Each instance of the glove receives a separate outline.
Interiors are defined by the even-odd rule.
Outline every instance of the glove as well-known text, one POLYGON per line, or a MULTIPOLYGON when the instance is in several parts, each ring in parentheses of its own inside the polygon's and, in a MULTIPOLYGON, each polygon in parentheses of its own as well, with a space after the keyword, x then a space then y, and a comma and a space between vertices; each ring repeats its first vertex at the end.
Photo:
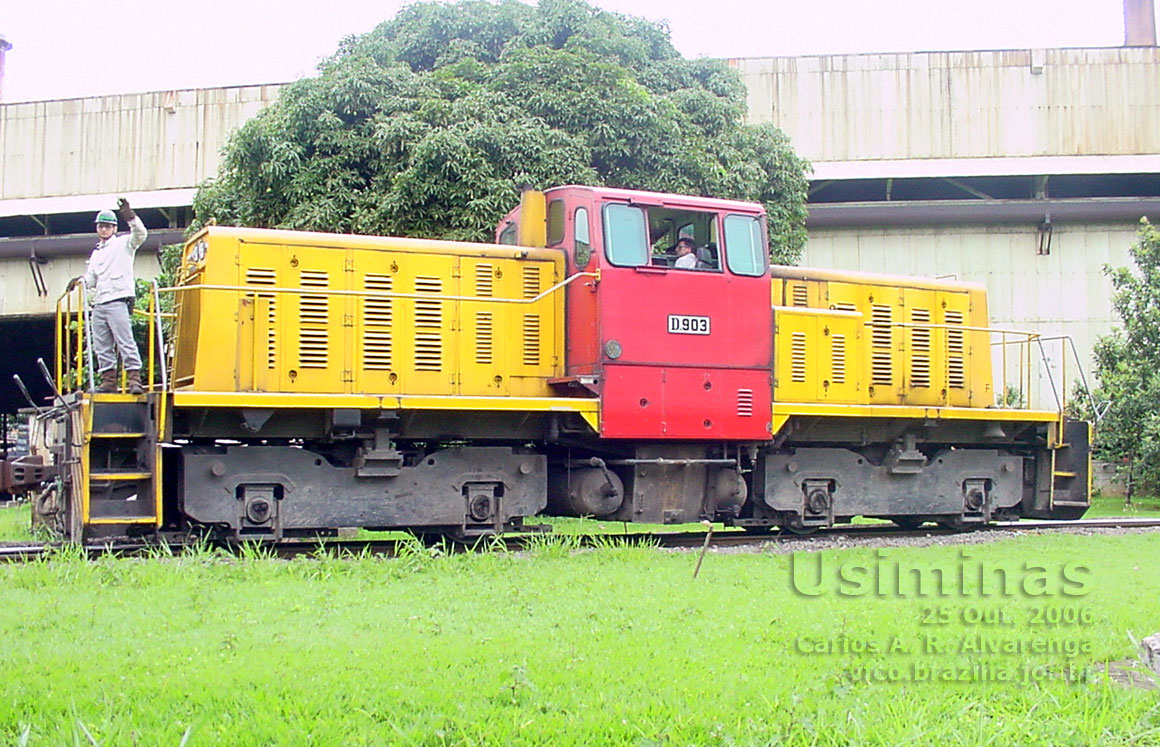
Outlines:
POLYGON ((80 276, 70 279, 66 288, 66 292, 70 292, 79 284, 81 280, 80 276))
POLYGON ((117 209, 120 216, 124 221, 128 222, 136 217, 135 211, 131 208, 127 199, 123 197, 119 197, 117 203, 117 209))

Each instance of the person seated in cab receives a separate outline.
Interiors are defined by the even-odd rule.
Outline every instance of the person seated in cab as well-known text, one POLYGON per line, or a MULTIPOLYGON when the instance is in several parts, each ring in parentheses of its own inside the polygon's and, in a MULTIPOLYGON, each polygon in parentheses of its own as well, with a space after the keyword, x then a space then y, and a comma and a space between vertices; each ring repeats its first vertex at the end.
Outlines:
POLYGON ((678 269, 695 269, 697 266, 697 258, 694 253, 695 247, 694 243, 690 238, 684 237, 678 240, 675 251, 677 258, 675 262, 674 267, 678 269))

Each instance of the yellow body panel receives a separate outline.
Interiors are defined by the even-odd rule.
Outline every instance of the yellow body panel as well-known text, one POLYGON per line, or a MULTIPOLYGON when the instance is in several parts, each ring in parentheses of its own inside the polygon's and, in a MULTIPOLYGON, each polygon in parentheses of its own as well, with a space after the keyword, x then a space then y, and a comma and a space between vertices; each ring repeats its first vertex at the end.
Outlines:
POLYGON ((179 310, 175 344, 174 389, 204 392, 361 393, 438 396, 551 397, 548 379, 563 375, 564 271, 563 253, 552 250, 392 238, 212 227, 196 235, 186 246, 180 288, 176 291, 179 310))
POLYGON ((804 402, 855 403, 864 401, 862 378, 863 362, 857 353, 862 333, 862 318, 860 314, 845 312, 827 312, 816 309, 787 307, 775 307, 776 341, 783 343, 788 341, 788 350, 778 349, 775 383, 775 400, 804 402))
POLYGON ((775 402, 811 402, 933 407, 990 407, 994 405, 989 334, 981 330, 988 325, 985 288, 976 284, 868 274, 775 267, 772 294, 775 317, 775 402))

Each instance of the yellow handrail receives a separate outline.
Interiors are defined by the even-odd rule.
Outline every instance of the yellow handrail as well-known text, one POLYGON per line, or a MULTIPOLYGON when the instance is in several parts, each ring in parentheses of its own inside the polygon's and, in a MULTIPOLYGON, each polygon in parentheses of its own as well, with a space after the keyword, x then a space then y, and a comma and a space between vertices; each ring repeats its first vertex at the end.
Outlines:
POLYGON ((54 382, 58 390, 63 393, 73 391, 84 387, 84 377, 86 369, 84 357, 86 348, 84 343, 85 333, 86 286, 82 280, 68 289, 57 298, 55 319, 56 327, 54 374, 54 382), (76 331, 74 335, 69 327, 75 313, 76 331), (72 307, 74 297, 78 302, 76 308, 72 307), (75 351, 73 346, 75 336, 75 351))
MULTIPOLYGON (((384 291, 347 290, 315 288, 292 288, 252 285, 195 284, 191 285, 158 288, 159 292, 173 293, 196 290, 203 290, 245 292, 257 294, 273 294, 282 293, 296 295, 327 296, 343 296, 365 298, 388 298, 429 300, 433 298, 432 294, 410 293, 400 293, 384 291)), ((510 298, 486 296, 463 296, 437 295, 436 300, 450 302, 507 303, 516 304, 534 304, 580 278, 590 277, 600 280, 600 272, 585 272, 572 275, 531 298, 510 298)))
MULTIPOLYGON (((68 289, 58 297, 56 304, 55 323, 56 340, 55 345, 54 380, 58 390, 64 393, 85 389, 85 374, 88 370, 91 385, 95 371, 90 370, 95 364, 90 353, 87 367, 85 357, 89 349, 86 338, 86 312, 88 308, 85 283, 82 278, 76 285, 68 289), (69 327, 75 316, 76 326, 75 332, 69 327), (74 298, 77 303, 74 308, 74 298)), ((145 317, 150 320, 148 327, 148 338, 147 369, 143 372, 149 392, 157 390, 155 383, 157 368, 156 350, 159 331, 156 326, 160 318, 173 315, 159 313, 156 295, 150 295, 148 311, 133 310, 133 314, 145 317)), ((121 386, 125 386, 125 372, 121 371, 121 386)))

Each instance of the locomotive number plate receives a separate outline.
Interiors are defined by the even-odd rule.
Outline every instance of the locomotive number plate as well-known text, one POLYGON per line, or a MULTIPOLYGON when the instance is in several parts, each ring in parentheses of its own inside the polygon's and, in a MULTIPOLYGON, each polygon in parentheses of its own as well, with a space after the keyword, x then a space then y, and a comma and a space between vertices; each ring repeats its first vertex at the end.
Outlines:
POLYGON ((706 335, 710 335, 710 318, 703 316, 675 315, 668 315, 667 330, 669 334, 683 334, 706 335))

